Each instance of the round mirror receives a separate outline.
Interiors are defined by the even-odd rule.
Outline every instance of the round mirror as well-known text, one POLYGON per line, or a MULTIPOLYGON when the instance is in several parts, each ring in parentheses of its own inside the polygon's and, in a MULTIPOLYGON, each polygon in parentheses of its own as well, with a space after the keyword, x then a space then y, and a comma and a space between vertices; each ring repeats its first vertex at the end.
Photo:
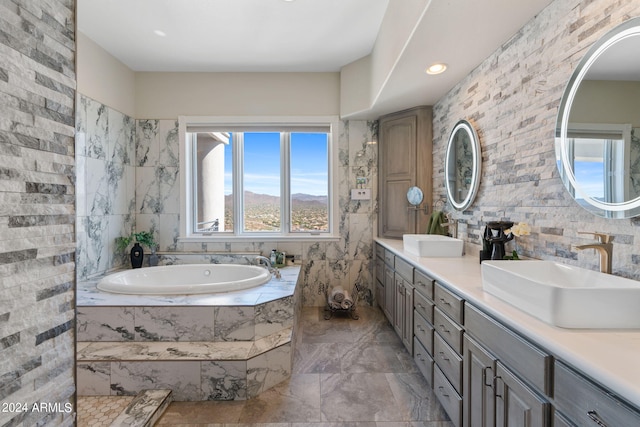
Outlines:
POLYGON ((569 192, 579 205, 596 215, 609 218, 630 218, 640 214, 640 57, 640 18, 635 18, 624 23, 608 33, 593 45, 574 72, 566 88, 559 108, 556 131, 556 160, 561 179, 569 192))
POLYGON ((445 181, 448 199, 455 209, 459 210, 463 210, 467 208, 472 204, 478 189, 481 173, 481 150, 478 137, 470 123, 465 120, 461 120, 454 126, 449 139, 446 153, 445 164, 445 181))
POLYGON ((422 190, 418 187, 414 186, 409 188, 407 192, 407 198, 410 204, 414 206, 418 206, 422 203, 423 199, 423 194, 422 190))

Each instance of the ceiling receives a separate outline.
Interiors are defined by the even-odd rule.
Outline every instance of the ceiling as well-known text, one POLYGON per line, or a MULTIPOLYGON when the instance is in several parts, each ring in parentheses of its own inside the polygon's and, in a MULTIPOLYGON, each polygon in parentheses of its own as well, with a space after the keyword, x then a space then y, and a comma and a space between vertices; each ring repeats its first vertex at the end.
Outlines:
POLYGON ((78 29, 134 71, 267 72, 338 72, 343 66, 372 53, 388 7, 402 7, 403 2, 423 3, 425 7, 408 40, 402 40, 397 58, 379 88, 372 88, 370 109, 346 114, 347 118, 373 118, 383 114, 418 105, 433 105, 454 86, 553 0, 294 0, 78 0, 78 29), (427 76, 423 70, 434 61, 448 63, 448 71, 438 76, 427 76), (166 35, 154 34, 158 29, 166 35))
POLYGON ((371 52, 389 0, 133 0, 78 0, 78 29, 134 71, 219 72, 337 72, 346 64, 367 55, 371 52), (162 31, 165 35, 157 35, 154 31, 162 31))

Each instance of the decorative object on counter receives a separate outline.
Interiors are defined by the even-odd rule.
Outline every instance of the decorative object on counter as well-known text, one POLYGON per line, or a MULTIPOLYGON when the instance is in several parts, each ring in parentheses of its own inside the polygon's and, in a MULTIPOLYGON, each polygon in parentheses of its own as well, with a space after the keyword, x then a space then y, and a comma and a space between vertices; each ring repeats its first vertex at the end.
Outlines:
POLYGON ((327 294, 327 305, 324 316, 325 320, 329 320, 335 312, 344 312, 349 314, 352 319, 356 320, 360 317, 355 312, 358 292, 351 293, 343 288, 342 286, 334 286, 327 294), (353 297, 352 298, 352 294, 357 296, 353 297))
MULTIPOLYGON (((522 222, 516 224, 510 229, 504 232, 508 234, 513 234, 513 236, 517 237, 529 235, 531 230, 529 224, 522 222)), ((517 239, 514 238, 514 243, 516 246, 511 255, 505 255, 503 259, 510 260, 520 260, 517 251, 517 239)))
POLYGON ((530 234, 530 226, 523 222, 515 224, 509 221, 496 221, 487 223, 484 233, 483 240, 483 249, 480 253, 480 263, 484 260, 520 260, 516 249, 513 250, 510 255, 506 255, 505 248, 505 243, 512 240, 516 237, 524 236, 530 234))
POLYGON ((489 258, 484 259, 499 260, 504 259, 505 253, 505 243, 513 239, 514 235, 510 233, 505 233, 505 230, 509 230, 513 227, 514 223, 510 221, 493 221, 487 223, 484 235, 484 240, 489 243, 489 258))
POLYGON ((443 211, 434 211, 431 215, 427 227, 426 234, 447 235, 447 229, 441 225, 448 222, 448 221, 443 211))
POLYGON ((144 251, 142 245, 147 246, 152 254, 149 257, 149 266, 158 266, 158 257, 156 254, 157 245, 151 232, 143 231, 137 233, 133 233, 129 236, 116 238, 116 247, 119 252, 124 252, 131 242, 135 241, 134 245, 130 252, 130 257, 132 268, 141 268, 144 257, 144 251))

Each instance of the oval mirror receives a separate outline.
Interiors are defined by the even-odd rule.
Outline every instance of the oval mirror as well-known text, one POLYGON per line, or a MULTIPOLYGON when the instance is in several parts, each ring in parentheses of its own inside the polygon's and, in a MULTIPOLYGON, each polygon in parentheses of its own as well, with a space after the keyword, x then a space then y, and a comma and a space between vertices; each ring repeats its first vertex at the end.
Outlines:
POLYGON ((559 109, 556 128, 556 161, 560 176, 566 188, 579 205, 596 215, 609 218, 630 218, 640 214, 640 57, 640 18, 634 18, 613 29, 592 46, 574 72, 566 87, 559 109))
POLYGON ((411 186, 407 192, 407 198, 410 204, 417 207, 418 206, 422 203, 423 199, 423 193, 422 191, 419 187, 415 186, 411 186))
POLYGON ((456 210, 463 210, 469 207, 473 202, 478 189, 481 173, 481 150, 479 140, 475 131, 469 122, 465 120, 460 120, 454 127, 449 138, 445 160, 445 182, 448 200, 456 210))

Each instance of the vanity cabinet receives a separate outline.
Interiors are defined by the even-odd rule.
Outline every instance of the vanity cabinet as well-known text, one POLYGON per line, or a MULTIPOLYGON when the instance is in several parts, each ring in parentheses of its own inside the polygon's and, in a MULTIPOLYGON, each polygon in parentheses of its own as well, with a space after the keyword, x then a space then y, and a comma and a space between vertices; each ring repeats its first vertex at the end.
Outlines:
POLYGON ((415 268, 414 273, 413 314, 414 360, 420 370, 432 387, 434 383, 433 370, 434 362, 433 358, 434 314, 435 303, 433 302, 434 288, 435 281, 415 268))
POLYGON ((440 284, 436 282, 434 288, 435 305, 434 310, 434 336, 433 340, 434 350, 433 356, 435 364, 434 371, 434 391, 445 408, 454 425, 461 426, 463 417, 463 391, 462 374, 463 369, 462 346, 464 331, 462 326, 464 310, 464 300, 440 284))
POLYGON ((466 304, 465 311, 464 364, 464 427, 479 426, 510 426, 545 427, 551 425, 551 404, 549 399, 552 389, 553 357, 534 345, 470 304, 466 304))
POLYGON ((428 382, 455 426, 476 427, 508 426, 547 427, 617 427, 640 426, 640 410, 562 360, 557 360, 546 350, 482 308, 482 303, 469 302, 458 293, 455 285, 438 283, 423 266, 377 244, 376 280, 382 282, 378 268, 384 272, 385 312, 405 344, 411 337, 409 329, 413 330, 412 343, 414 361, 428 382))
POLYGON ((413 355, 413 319, 414 301, 413 297, 414 289, 413 285, 414 275, 414 269, 411 264, 400 258, 396 258, 395 263, 395 314, 393 324, 396 331, 410 354, 413 355))
POLYGON ((425 232, 429 216, 422 212, 407 209, 408 203, 406 197, 408 189, 413 186, 418 186, 423 190, 424 196, 423 204, 431 207, 432 171, 432 107, 417 107, 384 116, 379 119, 379 212, 378 216, 379 226, 379 236, 398 239, 404 234, 421 233, 425 232))
POLYGON ((569 366, 561 362, 556 362, 554 378, 555 390, 555 398, 554 403, 557 413, 556 418, 563 420, 565 425, 572 426, 640 426, 640 413, 586 377, 569 366))

